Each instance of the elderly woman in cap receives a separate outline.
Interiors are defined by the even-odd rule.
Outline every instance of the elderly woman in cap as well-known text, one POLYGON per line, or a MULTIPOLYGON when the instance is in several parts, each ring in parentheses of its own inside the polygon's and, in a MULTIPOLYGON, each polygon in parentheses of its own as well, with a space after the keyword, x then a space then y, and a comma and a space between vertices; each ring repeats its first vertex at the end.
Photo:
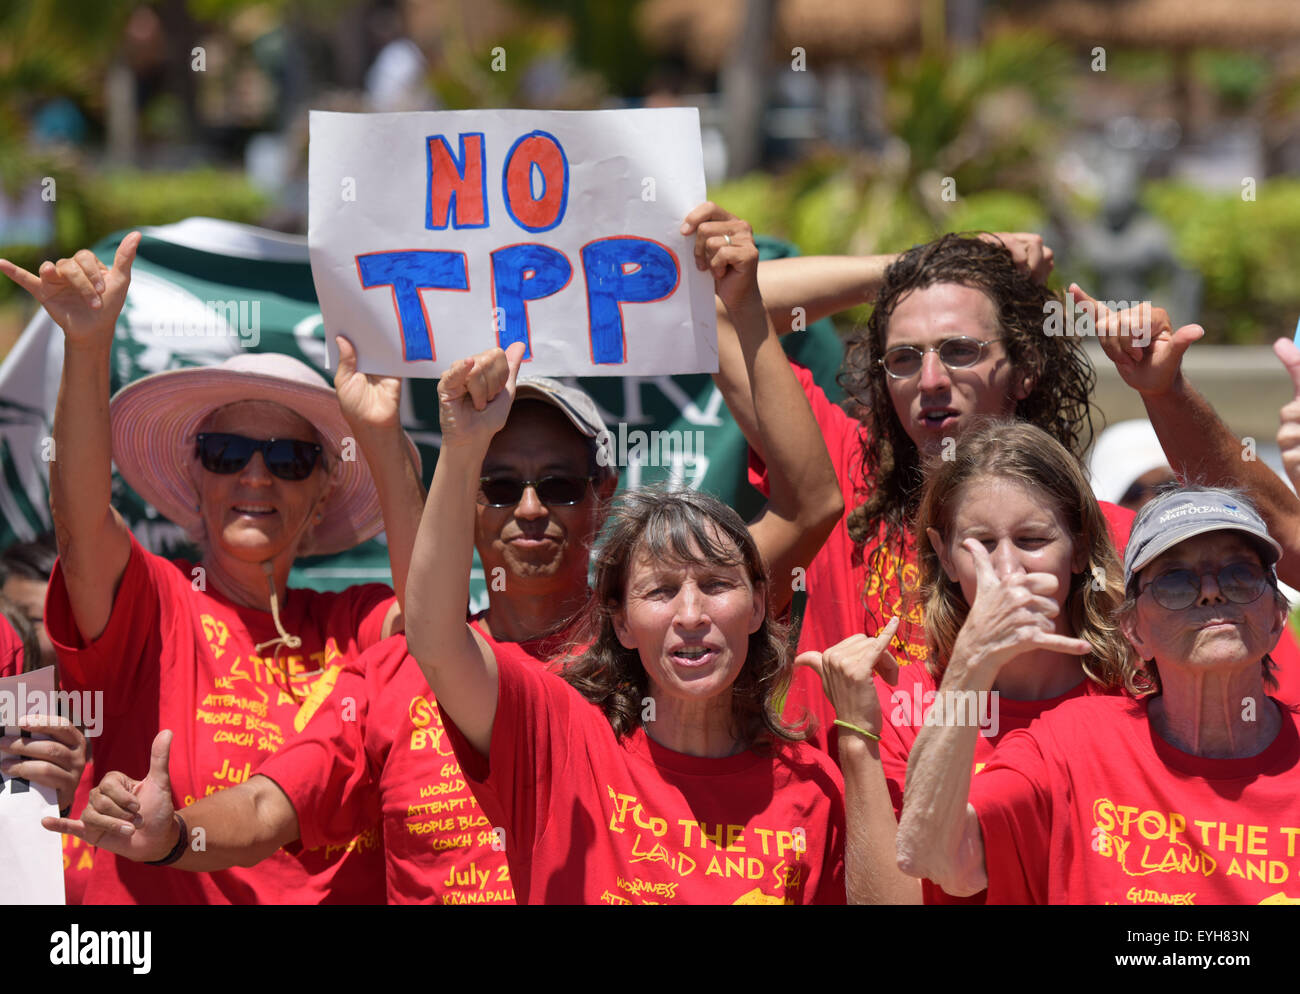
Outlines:
MULTIPOLYGON (((926 727, 913 750, 898 842, 899 867, 912 875, 928 877, 955 895, 988 888, 989 900, 1004 903, 1192 904, 1294 902, 1300 894, 1292 872, 1296 795, 1300 788, 1300 718, 1268 695, 1272 682, 1270 653, 1286 624, 1287 607, 1273 572, 1281 550, 1250 503, 1233 491, 1191 487, 1162 494, 1147 504, 1134 523, 1124 563, 1125 600, 1117 616, 1137 656, 1144 660, 1144 697, 1088 697, 1062 703, 1027 729, 1006 735, 983 770, 971 779, 972 727, 926 727)), ((949 669, 956 667, 963 689, 988 690, 1002 668, 1043 638, 1052 621, 1036 602, 1047 578, 1030 572, 999 578, 983 549, 972 543, 980 590, 973 611, 1004 611, 1006 638, 955 646, 949 669)))
MULTIPOLYGON (((345 661, 402 627, 401 595, 422 500, 417 455, 398 422, 399 380, 358 375, 352 346, 342 338, 335 394, 310 368, 286 356, 245 354, 214 367, 170 371, 139 380, 109 400, 109 369, 115 322, 125 300, 139 234, 125 237, 110 268, 86 250, 30 273, 3 261, 0 270, 35 296, 64 331, 64 362, 55 418, 50 498, 61 557, 50 584, 45 624, 60 656, 65 688, 103 692, 106 716, 95 759, 108 769, 145 766, 158 729, 175 729, 178 761, 172 768, 175 800, 183 804, 241 781, 302 725, 301 706, 327 691, 345 661), (290 568, 300 554, 340 552, 377 533, 386 524, 396 592, 374 583, 331 594, 287 587, 290 568), (199 543, 199 562, 170 562, 145 551, 110 504, 110 457, 128 483, 199 543)), ((182 903, 382 901, 382 880, 373 846, 362 839, 346 853, 286 848, 260 869, 198 875, 145 869, 115 857, 97 861, 86 895, 88 903, 182 903)))

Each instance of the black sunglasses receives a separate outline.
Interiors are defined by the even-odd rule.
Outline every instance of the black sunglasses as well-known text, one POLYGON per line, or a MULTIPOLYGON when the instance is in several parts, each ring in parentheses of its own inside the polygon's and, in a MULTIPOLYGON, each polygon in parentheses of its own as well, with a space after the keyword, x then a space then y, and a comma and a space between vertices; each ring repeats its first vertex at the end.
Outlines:
POLYGON ((925 349, 909 345, 900 345, 886 351, 879 362, 888 375, 896 379, 907 379, 918 374, 921 370, 926 352, 936 351, 942 364, 951 369, 968 368, 979 362, 985 348, 998 340, 984 341, 967 336, 959 336, 945 340, 937 346, 931 346, 925 349))
POLYGON ((293 439, 274 439, 260 440, 230 433, 201 433, 196 436, 196 456, 207 471, 223 475, 233 474, 243 469, 255 453, 260 451, 268 471, 278 478, 290 481, 301 481, 310 476, 322 454, 322 447, 314 443, 293 439))
MULTIPOLYGON (((1188 569, 1173 569, 1157 577, 1140 590, 1138 594, 1149 592, 1157 604, 1169 610, 1184 610, 1200 598, 1203 575, 1188 569)), ((1218 589, 1228 601, 1238 604, 1248 604, 1259 598, 1271 584, 1269 576, 1261 567, 1251 563, 1233 563, 1207 575, 1213 575, 1218 589)))
POLYGON ((524 480, 507 477, 480 477, 480 490, 488 506, 497 507, 512 507, 521 500, 526 488, 533 487, 540 501, 545 505, 564 506, 577 504, 585 497, 588 485, 594 478, 590 476, 549 476, 536 480, 524 480))

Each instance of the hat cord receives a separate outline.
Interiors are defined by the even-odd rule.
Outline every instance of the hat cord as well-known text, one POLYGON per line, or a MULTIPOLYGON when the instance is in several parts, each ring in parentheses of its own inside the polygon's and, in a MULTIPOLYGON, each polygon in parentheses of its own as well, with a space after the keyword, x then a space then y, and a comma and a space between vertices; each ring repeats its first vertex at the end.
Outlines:
MULTIPOLYGON (((279 652, 281 648, 296 649, 303 645, 300 637, 288 633, 283 626, 279 617, 278 599, 272 573, 272 563, 268 560, 262 564, 267 577, 270 594, 271 611, 274 624, 278 633, 278 637, 255 645, 255 651, 261 654, 265 647, 276 646, 273 661, 278 661, 279 652)), ((291 679, 286 667, 285 682, 292 696, 291 679)))

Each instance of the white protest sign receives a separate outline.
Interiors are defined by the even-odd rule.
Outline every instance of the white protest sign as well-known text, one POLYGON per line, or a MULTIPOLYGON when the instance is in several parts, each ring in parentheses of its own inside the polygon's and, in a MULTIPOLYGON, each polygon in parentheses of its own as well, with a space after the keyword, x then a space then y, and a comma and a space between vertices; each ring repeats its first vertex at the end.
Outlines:
POLYGON ((437 377, 454 361, 498 345, 527 344, 525 372, 537 375, 665 375, 718 370, 712 278, 694 267, 692 239, 679 234, 683 218, 706 197, 698 116, 694 108, 574 112, 497 110, 386 114, 312 112, 310 120, 309 249, 332 367, 338 361, 333 336, 343 333, 356 345, 362 372, 437 377))
MULTIPOLYGON (((46 904, 61 905, 65 903, 62 843, 61 836, 41 827, 41 818, 59 816, 56 793, 52 788, 0 775, 0 904, 46 904)), ((48 712, 48 702, 54 698, 54 667, 45 667, 31 672, 0 679, 0 698, 13 705, 2 709, 8 720, 21 714, 48 712)), ((18 734, 19 728, 7 725, 2 732, 8 735, 18 734)))

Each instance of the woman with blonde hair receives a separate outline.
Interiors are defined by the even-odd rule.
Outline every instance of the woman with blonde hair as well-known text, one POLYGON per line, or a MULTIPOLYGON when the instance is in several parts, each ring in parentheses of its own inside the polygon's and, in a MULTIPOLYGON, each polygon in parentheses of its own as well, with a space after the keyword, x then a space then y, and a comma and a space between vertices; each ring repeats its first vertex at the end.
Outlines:
MULTIPOLYGON (((921 581, 917 596, 923 606, 929 661, 927 668, 907 667, 908 678, 896 687, 878 683, 869 695, 864 679, 878 668, 888 681, 897 679, 897 668, 883 651, 872 656, 869 639, 857 635, 825 653, 804 653, 798 660, 817 668, 836 711, 846 790, 856 783, 871 800, 874 836, 868 843, 880 888, 849 899, 880 901, 945 900, 939 889, 906 881, 895 864, 892 837, 901 808, 910 755, 921 730, 940 724, 970 728, 967 763, 982 768, 1003 736, 1071 698, 1092 694, 1142 690, 1143 683, 1112 614, 1123 598, 1120 568, 1104 516, 1075 457, 1054 438, 1029 423, 988 419, 972 426, 946 458, 929 466, 916 527, 921 581), (992 648, 1016 638, 1031 638, 1035 647, 1004 668, 982 695, 949 685, 946 667, 963 644, 992 648), (976 599, 976 571, 981 560, 1016 591, 995 612, 976 599)), ((850 823, 849 863, 856 851, 850 823)), ((895 621, 883 630, 892 637, 895 621)))
MULTIPOLYGON (((1146 660, 1143 696, 1089 696, 1054 707, 1028 728, 1007 735, 983 771, 971 778, 971 729, 927 726, 915 745, 898 841, 899 867, 959 895, 983 891, 1000 903, 1295 903, 1295 890, 1275 857, 1285 851, 1300 780, 1300 735, 1296 710, 1269 696, 1269 654, 1285 628, 1287 611, 1274 570, 1282 550, 1250 503, 1238 492, 1191 486, 1162 494, 1145 506, 1134 524, 1123 571, 1124 602, 1115 616, 1137 655, 1146 660)), ((1043 601, 1056 583, 1049 571, 1006 573, 978 543, 967 539, 977 594, 953 651, 942 687, 979 692, 999 683, 1001 674, 1046 651, 1083 655, 1088 644, 1054 634, 1055 620, 1043 601)))

